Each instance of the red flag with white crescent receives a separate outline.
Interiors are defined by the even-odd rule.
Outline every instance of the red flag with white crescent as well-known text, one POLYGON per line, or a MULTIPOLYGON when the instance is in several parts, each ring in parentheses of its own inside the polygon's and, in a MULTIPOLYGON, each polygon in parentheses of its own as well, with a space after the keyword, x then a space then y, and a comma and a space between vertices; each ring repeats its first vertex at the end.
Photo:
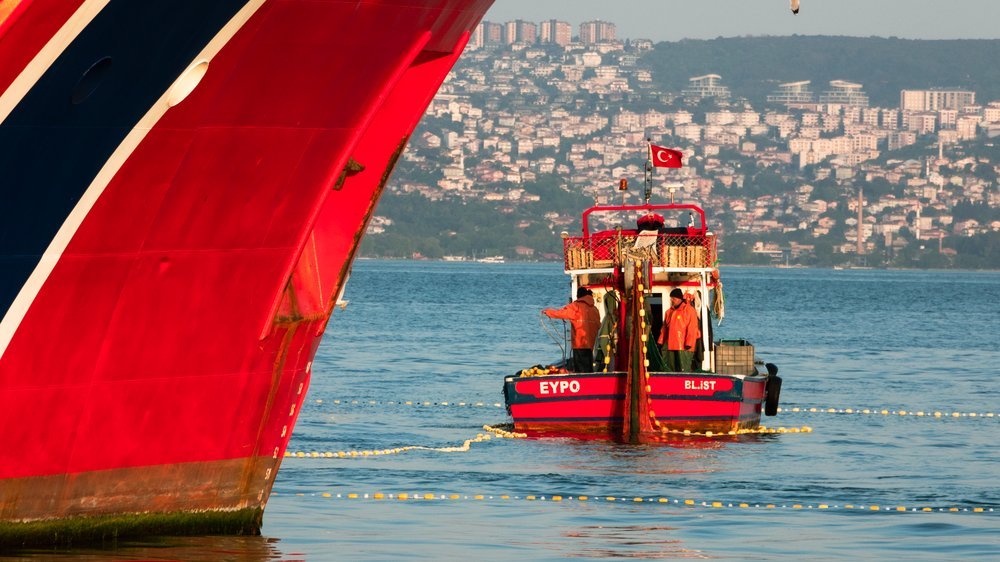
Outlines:
POLYGON ((679 151, 650 144, 650 159, 654 167, 681 168, 683 165, 682 161, 683 153, 679 151))

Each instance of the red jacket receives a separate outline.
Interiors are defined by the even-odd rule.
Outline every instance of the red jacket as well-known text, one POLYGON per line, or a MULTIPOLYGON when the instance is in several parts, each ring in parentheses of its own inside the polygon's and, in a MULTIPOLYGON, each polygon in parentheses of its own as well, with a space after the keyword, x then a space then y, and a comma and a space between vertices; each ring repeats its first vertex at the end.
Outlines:
POLYGON ((662 345, 666 342, 668 350, 682 351, 687 348, 693 350, 696 342, 701 335, 696 311, 689 303, 683 301, 675 308, 670 306, 666 311, 662 328, 657 343, 662 345))
POLYGON ((546 309, 542 312, 549 317, 570 320, 572 327, 572 349, 593 349, 601 324, 600 315, 595 305, 593 296, 587 295, 559 309, 546 309))

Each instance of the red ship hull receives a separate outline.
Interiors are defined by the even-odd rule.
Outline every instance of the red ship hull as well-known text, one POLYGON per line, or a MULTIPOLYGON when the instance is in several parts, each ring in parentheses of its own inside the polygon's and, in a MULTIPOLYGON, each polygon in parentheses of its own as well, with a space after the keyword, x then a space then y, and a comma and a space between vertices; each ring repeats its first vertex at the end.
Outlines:
MULTIPOLYGON (((535 377, 508 377, 505 381, 505 395, 515 430, 536 437, 566 437, 622 440, 626 406, 626 372, 552 375, 535 377)), ((765 396, 766 376, 723 375, 707 373, 649 373, 648 415, 659 424, 657 431, 641 436, 647 441, 681 432, 724 434, 757 427, 760 421, 765 396)))
POLYGON ((239 0, 148 2, 121 0, 14 0, 0 11, 0 316, 0 544, 45 540, 69 528, 121 535, 144 516, 156 521, 157 530, 259 532, 261 515, 309 384, 313 356, 347 279, 358 244, 393 167, 422 114, 492 0, 239 0), (80 517, 85 525, 66 527, 80 517))

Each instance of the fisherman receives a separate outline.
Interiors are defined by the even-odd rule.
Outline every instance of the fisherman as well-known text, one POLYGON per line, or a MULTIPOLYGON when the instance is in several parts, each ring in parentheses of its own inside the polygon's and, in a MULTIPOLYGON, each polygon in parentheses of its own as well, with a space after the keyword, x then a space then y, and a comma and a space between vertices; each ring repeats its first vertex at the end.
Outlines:
POLYGON ((547 317, 567 320, 571 321, 573 353, 569 367, 572 372, 593 372, 593 349, 601 324, 600 315, 595 305, 591 290, 580 286, 577 291, 577 300, 559 309, 546 308, 542 311, 547 317))
POLYGON ((691 372, 696 341, 701 337, 696 310, 684 299, 684 294, 679 288, 675 288, 669 294, 671 306, 666 311, 661 331, 657 342, 661 346, 661 352, 666 361, 668 372, 691 372))

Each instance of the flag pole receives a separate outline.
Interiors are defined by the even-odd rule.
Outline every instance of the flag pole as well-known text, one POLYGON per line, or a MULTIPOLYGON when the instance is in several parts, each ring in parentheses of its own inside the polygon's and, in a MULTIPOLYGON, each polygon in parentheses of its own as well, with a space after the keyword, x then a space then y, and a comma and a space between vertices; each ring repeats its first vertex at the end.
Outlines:
POLYGON ((653 168, 651 144, 651 139, 647 137, 647 159, 645 165, 645 193, 644 191, 645 204, 649 204, 652 192, 653 174, 653 168))

